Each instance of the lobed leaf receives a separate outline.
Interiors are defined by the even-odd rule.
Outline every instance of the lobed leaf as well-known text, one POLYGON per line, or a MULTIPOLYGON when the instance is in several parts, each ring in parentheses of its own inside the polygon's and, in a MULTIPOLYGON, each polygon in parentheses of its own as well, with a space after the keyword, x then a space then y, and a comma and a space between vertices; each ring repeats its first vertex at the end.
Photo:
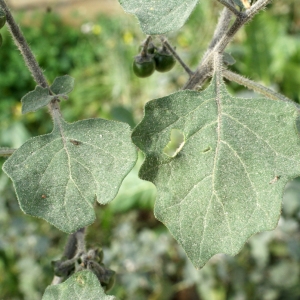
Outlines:
POLYGON ((163 222, 185 250, 188 256, 196 267, 200 268, 216 253, 237 254, 248 238, 257 232, 274 229, 280 216, 283 191, 287 182, 300 175, 300 140, 295 129, 295 124, 299 111, 293 102, 276 101, 265 98, 249 99, 236 98, 229 95, 223 82, 219 87, 214 80, 204 92, 188 91, 180 91, 166 97, 150 101, 146 105, 144 119, 135 129, 132 135, 133 142, 147 155, 140 171, 140 177, 155 184, 158 191, 155 207, 155 216, 163 222), (173 155, 167 155, 165 150, 170 140, 171 132, 176 129, 181 132, 184 138, 173 155))
POLYGON ((130 129, 127 124, 99 119, 89 119, 69 124, 62 120, 59 124, 55 124, 52 133, 32 138, 14 152, 4 164, 2 168, 13 181, 21 209, 27 214, 42 218, 49 222, 61 230, 70 233, 90 224, 94 221, 95 217, 93 206, 95 199, 101 204, 105 204, 112 200, 116 195, 123 179, 134 166, 137 158, 136 150, 130 139, 130 129))
POLYGON ((54 97, 49 94, 49 90, 48 88, 44 88, 40 86, 36 86, 34 91, 32 91, 28 93, 21 99, 22 105, 22 114, 35 111, 45 106, 47 106, 54 97))
POLYGON ((109 296, 105 295, 104 291, 99 282, 96 276, 90 271, 82 271, 76 273, 69 278, 63 283, 56 285, 48 286, 43 296, 42 300, 64 300, 68 299, 77 300, 87 299, 92 300, 117 300, 117 298, 113 296, 109 296))
POLYGON ((134 14, 138 19, 140 23, 142 29, 144 33, 151 35, 159 34, 163 34, 170 31, 174 31, 180 29, 184 24, 187 20, 198 2, 198 0, 167 0, 169 1, 161 0, 119 0, 119 2, 125 11, 128 13, 134 14))
POLYGON ((55 79, 53 83, 50 87, 50 89, 53 93, 57 95, 62 94, 67 94, 71 92, 73 90, 74 86, 74 78, 68 75, 64 75, 56 78, 55 79))

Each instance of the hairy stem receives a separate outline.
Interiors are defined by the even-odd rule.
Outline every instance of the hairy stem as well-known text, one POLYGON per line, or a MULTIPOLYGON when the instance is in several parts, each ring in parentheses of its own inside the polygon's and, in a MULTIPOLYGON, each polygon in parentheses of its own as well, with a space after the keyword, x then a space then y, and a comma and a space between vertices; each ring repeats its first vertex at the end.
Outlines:
POLYGON ((212 40, 209 45, 208 50, 212 50, 219 41, 226 33, 229 28, 232 17, 233 16, 231 12, 226 8, 224 8, 221 13, 219 18, 218 23, 215 30, 212 40))
POLYGON ((12 155, 13 153, 16 149, 6 148, 0 148, 0 157, 3 156, 1 157, 6 157, 12 155))
POLYGON ((268 88, 263 86, 258 83, 253 81, 233 72, 228 70, 224 70, 223 72, 223 76, 227 79, 231 81, 233 81, 248 88, 269 98, 274 100, 278 100, 279 99, 287 102, 291 102, 292 100, 268 88))
POLYGON ((198 67, 195 73, 186 83, 182 89, 189 89, 193 90, 203 83, 212 71, 213 67, 213 63, 214 53, 218 52, 219 53, 223 53, 227 45, 230 43, 237 32, 244 24, 248 22, 261 10, 272 0, 259 0, 249 8, 249 9, 242 13, 240 15, 229 29, 220 39, 213 48, 209 50, 204 58, 198 67))
POLYGON ((141 56, 144 57, 146 57, 148 54, 148 48, 149 44, 152 39, 153 38, 149 35, 146 39, 144 43, 143 42, 143 47, 141 52, 141 56))
POLYGON ((43 74, 43 73, 26 41, 26 40, 19 27, 16 23, 5 1, 6 0, 0 0, 0 6, 4 11, 6 15, 7 22, 8 28, 13 38, 15 43, 20 51, 28 68, 37 84, 45 88, 48 87, 47 81, 43 74))
MULTIPOLYGON (((41 86, 45 88, 50 88, 44 75, 42 70, 39 65, 26 40, 21 30, 15 21, 5 1, 6 0, 0 0, 0 6, 4 11, 6 15, 6 20, 10 34, 12 35, 14 41, 21 53, 26 65, 31 73, 36 83, 41 86)), ((55 117, 55 113, 61 117, 60 109, 58 101, 53 101, 48 105, 51 115, 55 117)))
POLYGON ((164 36, 162 36, 160 37, 163 44, 172 54, 174 57, 179 63, 187 73, 190 76, 192 76, 194 73, 183 61, 177 53, 175 49, 172 47, 164 36))

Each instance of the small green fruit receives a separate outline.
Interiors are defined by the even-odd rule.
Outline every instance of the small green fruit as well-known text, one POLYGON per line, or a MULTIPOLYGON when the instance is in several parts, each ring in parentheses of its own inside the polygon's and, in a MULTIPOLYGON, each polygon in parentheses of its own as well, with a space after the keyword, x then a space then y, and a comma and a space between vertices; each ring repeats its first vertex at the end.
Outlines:
POLYGON ((156 70, 159 72, 166 72, 172 69, 176 63, 176 61, 172 54, 167 51, 164 49, 160 49, 155 53, 154 58, 156 65, 156 70))
POLYGON ((145 56, 139 55, 134 58, 133 66, 133 70, 136 76, 143 78, 147 77, 153 74, 155 70, 155 62, 152 55, 147 55, 145 56))
POLYGON ((108 291, 113 287, 115 283, 116 276, 114 273, 110 278, 108 284, 106 286, 106 291, 108 291))
POLYGON ((0 8, 0 29, 5 25, 6 21, 6 15, 4 11, 0 8))

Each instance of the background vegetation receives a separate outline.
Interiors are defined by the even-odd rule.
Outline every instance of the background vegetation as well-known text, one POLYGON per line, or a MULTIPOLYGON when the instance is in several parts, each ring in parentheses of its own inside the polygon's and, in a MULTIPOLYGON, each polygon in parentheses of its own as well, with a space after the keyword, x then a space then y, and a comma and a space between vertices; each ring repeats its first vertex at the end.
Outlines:
MULTIPOLYGON (((138 164, 125 180, 117 197, 110 205, 97 207, 97 220, 88 230, 87 240, 90 246, 103 246, 107 264, 118 273, 116 285, 111 293, 125 300, 177 300, 181 299, 226 300, 260 299, 264 300, 283 299, 295 300, 300 298, 300 179, 288 184, 284 197, 283 214, 276 231, 259 234, 251 238, 239 255, 234 258, 218 254, 200 271, 195 270, 181 249, 162 224, 155 220, 153 213, 155 190, 153 184, 137 179, 138 166, 143 159, 141 154, 138 164)), ((69 100, 62 103, 62 110, 68 122, 93 117, 99 117, 127 122, 133 127, 141 120, 145 102, 153 98, 163 96, 180 88, 187 78, 182 69, 178 66, 168 74, 156 73, 148 79, 139 79, 132 74, 131 65, 139 45, 145 37, 141 32, 134 18, 128 15, 100 16, 93 20, 64 19, 47 10, 34 14, 18 14, 17 18, 48 79, 52 81, 57 76, 68 74, 76 78, 76 84, 69 100)), ((25 216, 20 210, 11 183, 2 172, 0 178, 0 299, 40 299, 45 288, 51 282, 53 274, 50 261, 60 258, 66 235, 44 221, 25 216)), ((227 50, 238 61, 231 69, 281 92, 295 101, 300 103, 300 10, 297 0, 277 0, 263 13, 259 15, 239 33, 233 44, 227 50)), ((8 33, 3 29, 4 43, 0 51, 0 146, 18 147, 30 137, 49 132, 53 126, 46 109, 22 116, 20 100, 27 92, 34 89, 34 83, 8 33)), ((205 50, 213 31, 221 6, 214 1, 202 1, 181 31, 170 34, 169 39, 186 62, 194 68, 205 50)), ((229 90, 235 94, 256 97, 253 93, 236 84, 229 83, 229 90)))

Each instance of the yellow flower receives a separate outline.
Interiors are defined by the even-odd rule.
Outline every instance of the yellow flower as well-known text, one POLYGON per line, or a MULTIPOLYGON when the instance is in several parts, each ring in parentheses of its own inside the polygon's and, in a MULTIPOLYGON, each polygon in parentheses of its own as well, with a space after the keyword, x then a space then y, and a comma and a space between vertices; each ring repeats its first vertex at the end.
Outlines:
POLYGON ((13 112, 14 116, 18 118, 19 117, 22 115, 22 105, 21 103, 17 103, 13 108, 13 112))
POLYGON ((95 35, 100 35, 102 31, 102 27, 99 25, 93 25, 92 29, 92 33, 95 35))
POLYGON ((131 32, 127 31, 125 33, 124 31, 123 37, 124 43, 130 45, 128 44, 132 44, 133 40, 133 34, 132 36, 131 32))

